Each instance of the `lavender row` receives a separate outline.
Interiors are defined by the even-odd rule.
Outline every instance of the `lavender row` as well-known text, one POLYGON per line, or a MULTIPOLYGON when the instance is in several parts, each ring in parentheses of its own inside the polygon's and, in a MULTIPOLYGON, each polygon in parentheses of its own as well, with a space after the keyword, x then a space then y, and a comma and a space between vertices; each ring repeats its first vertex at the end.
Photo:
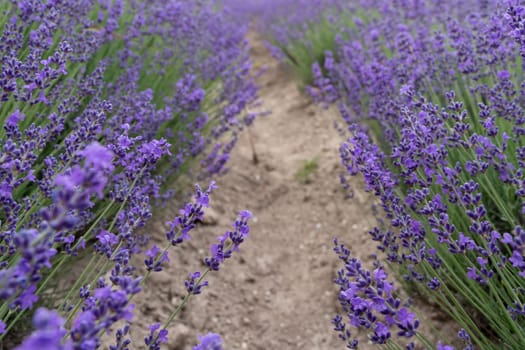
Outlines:
POLYGON ((300 66, 300 60, 313 63, 310 76, 301 76, 309 86, 307 90, 316 101, 324 105, 337 105, 344 122, 337 126, 348 139, 340 148, 341 158, 349 176, 361 176, 368 191, 376 195, 382 209, 377 215, 379 225, 368 233, 378 245, 378 261, 371 272, 345 247, 336 242, 336 251, 345 265, 335 282, 340 288, 339 301, 345 313, 333 319, 335 327, 349 348, 357 348, 359 341, 351 328, 364 329, 370 341, 393 348, 453 349, 452 342, 456 348, 472 349, 521 348, 525 342, 524 297, 525 151, 524 77, 523 73, 525 10, 518 2, 494 1, 435 2, 431 1, 356 1, 339 7, 320 1, 300 10, 304 15, 300 24, 313 31, 297 31, 297 25, 287 26, 287 11, 264 21, 274 47, 289 64, 300 66), (406 289, 439 305, 458 326, 458 339, 444 339, 435 346, 425 338, 415 313, 395 295, 393 281, 386 278, 390 269, 406 289), (322 33, 327 40, 319 40, 315 33, 322 33), (322 57, 311 56, 324 49, 322 57), (295 52, 293 59, 287 58, 289 52, 295 52))
MULTIPOLYGON (((170 189, 170 185, 181 176, 200 182, 222 173, 239 134, 257 115, 247 111, 257 97, 245 40, 246 26, 231 20, 229 12, 208 1, 166 1, 12 0, 0 4, 0 114, 3 125, 0 136, 0 342, 6 342, 22 320, 40 304, 57 310, 38 309, 34 317, 35 332, 22 343, 21 349, 53 348, 92 349, 99 347, 102 334, 114 330, 114 324, 133 317, 131 299, 142 290, 150 271, 159 271, 168 260, 168 249, 152 248, 146 252, 147 275, 141 277, 130 264, 132 255, 143 254, 150 238, 139 230, 152 215, 152 207, 172 197, 187 198, 187 188, 170 189), (86 254, 92 257, 78 278, 67 288, 62 301, 43 300, 42 296, 71 262, 86 254)), ((208 202, 208 194, 198 187, 195 197, 172 223, 166 246, 177 245, 187 238, 208 202)), ((242 213, 231 232, 227 232, 219 244, 212 247, 209 269, 216 270, 246 236, 248 213, 242 213)), ((145 342, 153 350, 166 335, 170 320, 162 327, 152 326, 153 338, 145 342)), ((205 285, 204 274, 189 276, 188 296, 196 294, 205 285)), ((127 326, 116 331, 118 349, 127 349, 127 326)))

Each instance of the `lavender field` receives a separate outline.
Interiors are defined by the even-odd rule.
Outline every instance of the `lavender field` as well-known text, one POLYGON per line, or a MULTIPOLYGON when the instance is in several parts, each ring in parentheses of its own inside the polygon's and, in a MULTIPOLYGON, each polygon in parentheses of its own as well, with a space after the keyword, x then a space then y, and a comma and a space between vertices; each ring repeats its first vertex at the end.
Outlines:
POLYGON ((525 74, 525 5, 522 1, 340 0, 6 0, 0 3, 0 119, 0 321, 0 349, 35 350, 147 349, 202 350, 239 349, 427 349, 432 350, 525 349, 525 74))

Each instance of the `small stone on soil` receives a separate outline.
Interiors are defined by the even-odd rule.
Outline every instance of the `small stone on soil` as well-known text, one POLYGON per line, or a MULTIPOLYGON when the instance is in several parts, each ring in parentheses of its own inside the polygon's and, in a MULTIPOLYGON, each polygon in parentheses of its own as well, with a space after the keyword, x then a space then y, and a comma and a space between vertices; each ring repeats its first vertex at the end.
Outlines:
POLYGON ((217 225, 219 222, 220 215, 212 208, 205 208, 204 213, 204 215, 201 221, 203 225, 211 225, 209 226, 217 225))
POLYGON ((170 335, 168 338, 168 348, 173 349, 183 349, 189 342, 190 335, 191 331, 186 325, 180 323, 173 326, 173 329, 170 329, 170 335))

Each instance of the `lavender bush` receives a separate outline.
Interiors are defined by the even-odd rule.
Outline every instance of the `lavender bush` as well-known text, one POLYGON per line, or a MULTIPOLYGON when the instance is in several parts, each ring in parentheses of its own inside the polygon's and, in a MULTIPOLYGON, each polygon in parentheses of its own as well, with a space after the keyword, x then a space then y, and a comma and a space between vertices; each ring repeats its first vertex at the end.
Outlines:
MULTIPOLYGON (((525 343, 524 316, 525 291, 523 254, 525 214, 525 125, 523 90, 523 73, 525 9, 518 2, 496 1, 435 2, 430 1, 354 2, 336 23, 346 23, 349 13, 353 24, 339 27, 332 33, 337 46, 320 60, 316 57, 312 68, 314 84, 308 89, 315 100, 324 104, 337 104, 346 126, 338 126, 350 136, 340 149, 342 162, 350 175, 361 175, 368 190, 378 197, 382 210, 378 215, 379 225, 370 232, 371 239, 378 243, 378 256, 390 266, 388 270, 378 261, 372 271, 366 270, 347 248, 336 242, 336 251, 346 266, 339 273, 336 283, 340 288, 340 302, 345 314, 334 319, 335 327, 350 348, 357 348, 358 340, 349 330, 353 327, 364 329, 372 342, 391 348, 414 348, 417 343, 426 348, 452 349, 453 339, 445 339, 436 345, 430 344, 419 331, 419 321, 408 305, 400 300, 387 276, 389 269, 411 294, 432 301, 458 323, 458 342, 466 349, 522 348, 525 343)), ((306 12, 329 13, 325 4, 315 3, 306 12)), ((292 45, 316 45, 316 41, 302 37, 306 42, 292 45)), ((286 32, 286 24, 279 28, 286 32)))
MULTIPOLYGON (((229 20, 228 12, 209 1, 147 1, 14 0, 1 3, 0 36, 0 117, 4 126, 0 131, 0 254, 0 342, 5 341, 27 313, 42 303, 53 310, 39 308, 33 316, 34 332, 23 341, 20 349, 62 348, 67 349, 94 349, 100 346, 100 335, 115 330, 116 350, 129 348, 129 325, 117 330, 112 329, 118 321, 130 321, 133 315, 131 300, 143 288, 149 274, 162 270, 162 264, 169 261, 168 248, 186 240, 208 204, 213 185, 205 192, 197 185, 195 197, 172 222, 165 249, 154 247, 145 253, 146 275, 141 278, 130 264, 130 257, 145 250, 149 238, 138 232, 151 215, 152 206, 174 195, 169 186, 182 175, 202 181, 225 171, 225 164, 241 130, 252 122, 255 115, 245 110, 256 98, 256 89, 251 77, 247 47, 244 38, 246 27, 229 20), (87 265, 66 292, 63 300, 42 300, 42 296, 67 265, 85 251, 92 256, 87 265)), ((211 256, 205 260, 209 270, 217 270, 248 234, 249 212, 242 212, 230 231, 211 250, 211 256)), ((205 272, 191 274, 186 284, 188 295, 164 325, 152 325, 146 347, 156 350, 166 338, 167 329, 186 301, 207 285, 205 272)), ((187 191, 181 188, 177 194, 184 197, 187 191)))

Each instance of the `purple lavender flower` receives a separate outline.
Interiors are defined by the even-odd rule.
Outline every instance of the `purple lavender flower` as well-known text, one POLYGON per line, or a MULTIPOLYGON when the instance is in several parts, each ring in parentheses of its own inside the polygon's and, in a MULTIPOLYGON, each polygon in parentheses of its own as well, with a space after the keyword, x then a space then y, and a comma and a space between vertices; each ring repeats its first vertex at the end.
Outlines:
MULTIPOLYGON (((344 270, 338 271, 337 277, 334 282, 340 287, 339 301, 348 319, 348 324, 352 327, 368 330, 370 340, 377 344, 384 344, 391 339, 394 332, 398 337, 413 338, 419 326, 419 321, 413 312, 409 311, 407 307, 401 305, 401 301, 394 296, 394 284, 388 281, 388 275, 379 262, 375 263, 376 269, 372 272, 365 270, 358 259, 352 257, 350 251, 342 244, 334 239, 335 246, 334 250, 345 265, 344 270)), ((352 339, 350 334, 342 320, 343 316, 337 315, 333 321, 340 336, 352 349, 357 343, 357 339, 352 339)))
POLYGON ((95 250, 101 254, 105 255, 109 258, 113 252, 115 246, 118 242, 118 239, 116 235, 112 233, 105 230, 101 230, 95 237, 99 240, 94 245, 95 250))
POLYGON ((200 272, 195 272, 190 274, 189 273, 188 279, 184 281, 186 289, 186 290, 189 294, 193 295, 197 295, 201 293, 202 292, 202 288, 208 286, 208 281, 206 281, 202 280, 200 272))
POLYGON ((119 328, 115 333, 116 342, 114 345, 110 345, 110 350, 127 350, 130 348, 128 347, 131 343, 131 340, 127 337, 129 333, 130 329, 130 325, 126 324, 123 328, 119 328))
POLYGON ((195 185, 196 191, 194 198, 195 203, 187 203, 185 207, 178 212, 182 215, 175 218, 172 222, 168 222, 170 229, 166 235, 171 244, 175 246, 186 240, 190 239, 189 232, 194 228, 197 221, 201 220, 204 214, 203 207, 209 207, 209 196, 216 187, 215 182, 211 182, 207 190, 203 192, 201 188, 198 184, 195 185), (178 229, 180 233, 176 232, 178 229))
POLYGON ((203 336, 199 336, 199 344, 193 347, 193 350, 221 350, 223 349, 222 342, 220 335, 213 333, 208 333, 207 335, 203 336))
POLYGON ((160 323, 156 323, 149 327, 150 333, 144 340, 146 345, 148 346, 148 350, 161 350, 160 344, 168 342, 168 330, 164 329, 160 329, 161 327, 160 323))
POLYGON ((88 166, 92 166, 97 169, 104 170, 111 172, 114 168, 112 161, 115 155, 107 148, 103 146, 98 142, 94 142, 88 146, 82 151, 78 153, 85 158, 85 161, 88 166))
POLYGON ((454 350, 454 347, 449 345, 445 345, 441 343, 441 341, 436 345, 436 349, 439 350, 454 350))
POLYGON ((161 265, 165 262, 169 262, 170 260, 168 256, 168 251, 161 251, 155 244, 151 249, 145 252, 145 254, 147 257, 144 262, 148 271, 153 271, 158 272, 162 270, 161 265))
POLYGON ((44 308, 37 309, 33 318, 33 325, 35 329, 24 341, 20 346, 15 349, 20 350, 34 350, 39 349, 62 350, 72 350, 73 347, 70 341, 63 341, 63 337, 66 335, 66 331, 64 327, 64 320, 54 311, 50 311, 44 308))
POLYGON ((234 251, 238 251, 240 245, 249 234, 248 220, 252 218, 252 213, 246 210, 241 211, 237 219, 232 225, 234 229, 233 231, 228 231, 217 239, 219 243, 210 246, 211 257, 205 258, 205 264, 211 269, 217 271, 224 262, 227 259, 231 257, 234 251))

